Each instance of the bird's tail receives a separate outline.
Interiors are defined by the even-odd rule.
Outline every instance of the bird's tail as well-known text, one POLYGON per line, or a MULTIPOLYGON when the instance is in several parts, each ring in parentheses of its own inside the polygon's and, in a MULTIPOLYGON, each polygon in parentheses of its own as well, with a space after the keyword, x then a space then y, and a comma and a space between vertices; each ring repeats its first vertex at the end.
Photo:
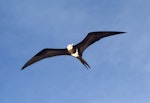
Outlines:
POLYGON ((81 57, 77 57, 84 66, 88 69, 90 68, 89 64, 81 57))

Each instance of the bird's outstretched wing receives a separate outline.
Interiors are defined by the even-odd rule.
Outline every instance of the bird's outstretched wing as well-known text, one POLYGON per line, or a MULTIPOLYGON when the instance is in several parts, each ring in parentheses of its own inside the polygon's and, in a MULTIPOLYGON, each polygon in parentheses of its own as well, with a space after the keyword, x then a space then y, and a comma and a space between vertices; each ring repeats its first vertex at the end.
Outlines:
POLYGON ((125 33, 125 32, 111 31, 100 31, 96 32, 90 32, 81 42, 74 46, 74 47, 79 49, 80 53, 82 54, 85 49, 89 46, 102 38, 109 36, 118 34, 125 33))
POLYGON ((47 48, 45 49, 44 49, 31 58, 22 68, 21 70, 22 70, 28 66, 36 62, 41 60, 42 59, 55 56, 62 55, 69 55, 68 51, 66 50, 68 49, 51 49, 47 48))

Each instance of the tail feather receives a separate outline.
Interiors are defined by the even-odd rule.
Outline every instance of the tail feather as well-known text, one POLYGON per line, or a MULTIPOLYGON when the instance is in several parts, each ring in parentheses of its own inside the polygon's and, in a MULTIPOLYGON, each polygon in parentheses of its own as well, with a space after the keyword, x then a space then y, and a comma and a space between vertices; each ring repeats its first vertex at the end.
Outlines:
POLYGON ((81 57, 78 57, 78 58, 83 65, 88 69, 90 68, 89 64, 81 57))

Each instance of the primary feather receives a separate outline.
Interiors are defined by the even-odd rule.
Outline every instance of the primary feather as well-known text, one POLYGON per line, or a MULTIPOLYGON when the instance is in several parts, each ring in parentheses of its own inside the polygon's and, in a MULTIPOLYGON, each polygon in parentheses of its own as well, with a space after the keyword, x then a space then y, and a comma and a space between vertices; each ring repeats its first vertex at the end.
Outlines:
POLYGON ((79 48, 79 50, 81 53, 82 54, 85 49, 92 44, 101 39, 108 36, 115 35, 123 33, 126 33, 124 32, 110 31, 99 31, 97 32, 90 32, 81 42, 76 45, 75 44, 75 48, 79 48))
POLYGON ((125 32, 109 31, 100 31, 96 32, 92 32, 88 33, 88 35, 79 43, 74 46, 72 44, 70 49, 70 46, 69 48, 70 44, 66 49, 52 49, 48 48, 44 49, 38 53, 34 56, 26 63, 25 64, 22 68, 22 70, 28 66, 36 62, 46 58, 60 55, 71 55, 79 59, 82 64, 87 68, 90 68, 89 64, 82 58, 82 54, 87 47, 99 40, 103 38, 108 36, 120 34, 125 33, 125 32), (75 54, 74 52, 75 50, 75 54))
POLYGON ((42 60, 40 59, 44 59, 50 57, 61 55, 69 55, 68 51, 66 50, 68 49, 50 49, 46 48, 48 49, 44 49, 31 58, 22 68, 23 69, 28 66, 36 62, 42 60))

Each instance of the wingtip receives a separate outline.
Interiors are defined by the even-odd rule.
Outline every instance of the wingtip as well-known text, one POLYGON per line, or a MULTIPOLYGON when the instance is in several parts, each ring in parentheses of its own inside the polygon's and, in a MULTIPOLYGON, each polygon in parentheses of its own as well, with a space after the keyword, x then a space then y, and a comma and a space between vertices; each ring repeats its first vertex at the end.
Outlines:
POLYGON ((24 70, 26 66, 24 66, 20 69, 23 70, 24 70))
POLYGON ((124 34, 122 33, 128 33, 126 32, 120 32, 120 33, 124 34))
POLYGON ((23 68, 22 66, 21 70, 25 69, 23 68))
POLYGON ((127 32, 122 32, 118 31, 118 32, 115 33, 118 34, 122 34, 127 32))
POLYGON ((128 33, 126 32, 120 32, 123 33, 128 33))

